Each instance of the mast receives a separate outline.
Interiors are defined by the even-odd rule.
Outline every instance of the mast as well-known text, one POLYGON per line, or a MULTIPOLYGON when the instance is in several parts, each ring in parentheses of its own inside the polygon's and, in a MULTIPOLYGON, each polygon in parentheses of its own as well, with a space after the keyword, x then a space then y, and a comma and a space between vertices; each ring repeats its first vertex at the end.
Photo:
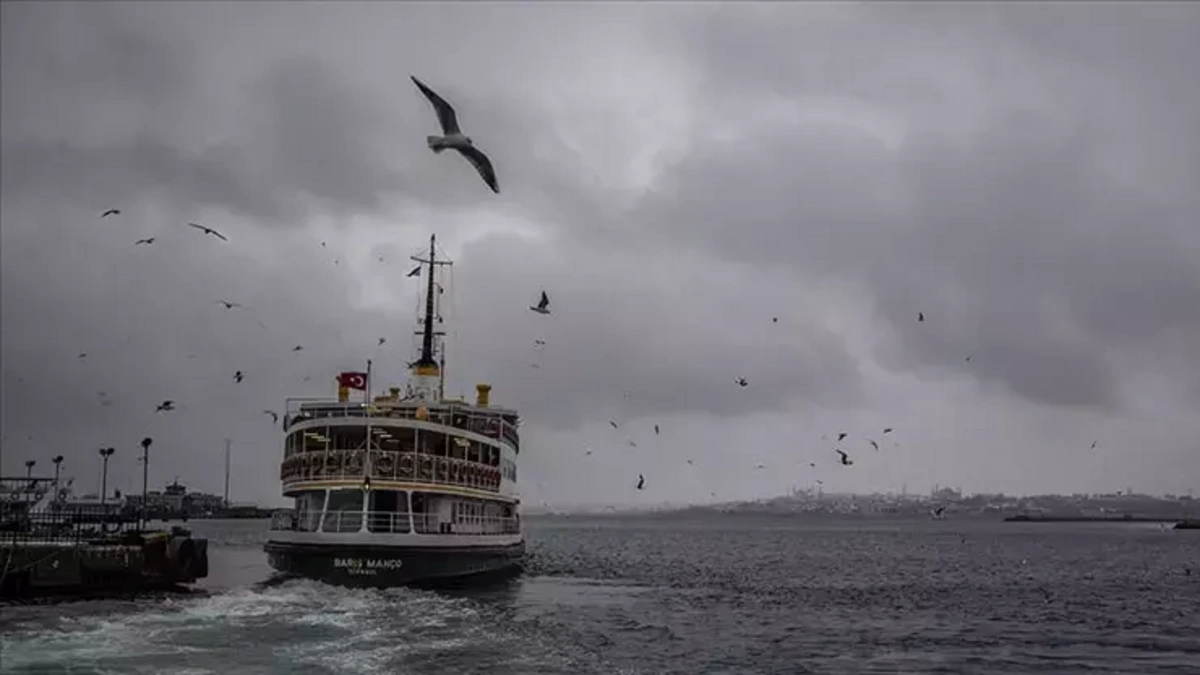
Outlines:
POLYGON ((435 283, 434 274, 436 262, 435 235, 431 235, 430 244, 429 272, 427 282, 426 302, 423 329, 423 338, 421 355, 417 364, 430 366, 437 368, 438 364, 433 357, 433 341, 434 337, 433 326, 435 304, 434 297, 435 283))
POLYGON ((414 395, 419 400, 432 401, 441 400, 443 358, 440 364, 434 353, 443 351, 435 348, 435 338, 445 334, 434 329, 436 311, 435 294, 441 289, 436 285, 435 274, 437 266, 450 265, 450 260, 436 260, 436 235, 431 235, 429 257, 425 259, 414 256, 410 259, 428 266, 428 276, 426 288, 425 310, 420 333, 422 337, 421 356, 411 365, 412 380, 414 395))
POLYGON ((224 455, 225 473, 223 502, 224 508, 229 509, 229 481, 230 479, 231 439, 225 439, 225 450, 224 455))

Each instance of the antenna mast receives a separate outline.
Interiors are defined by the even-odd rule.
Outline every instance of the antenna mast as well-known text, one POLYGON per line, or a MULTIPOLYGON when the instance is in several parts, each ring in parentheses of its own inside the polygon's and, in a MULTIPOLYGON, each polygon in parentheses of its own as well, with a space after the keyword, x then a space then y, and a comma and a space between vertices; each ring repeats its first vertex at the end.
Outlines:
POLYGON ((422 342, 420 357, 412 364, 412 373, 414 377, 414 387, 416 396, 423 400, 440 400, 444 386, 444 378, 442 371, 444 364, 444 354, 441 348, 435 349, 435 337, 445 333, 433 330, 436 312, 435 293, 441 289, 436 285, 435 274, 436 266, 453 264, 447 260, 440 261, 436 259, 436 236, 431 234, 429 258, 425 259, 414 256, 410 259, 428 266, 428 274, 424 318, 421 332, 422 342), (435 350, 441 356, 440 363, 435 357, 435 350))

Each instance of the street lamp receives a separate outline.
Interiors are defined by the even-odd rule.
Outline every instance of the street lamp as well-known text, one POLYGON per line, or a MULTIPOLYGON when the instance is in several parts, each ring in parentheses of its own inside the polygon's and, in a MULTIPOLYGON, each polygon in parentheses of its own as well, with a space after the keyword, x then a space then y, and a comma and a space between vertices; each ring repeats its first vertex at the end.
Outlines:
POLYGON ((36 463, 36 460, 28 460, 24 463, 27 469, 27 479, 31 479, 32 470, 36 463))
POLYGON ((106 491, 107 468, 109 458, 116 450, 112 447, 98 449, 103 463, 102 476, 101 505, 102 507, 105 503, 107 490, 106 491))
POLYGON ((57 493, 59 486, 59 479, 61 463, 63 462, 64 458, 62 455, 60 455, 53 458, 52 461, 55 467, 55 473, 54 484, 56 492, 57 493))
POLYGON ((144 529, 145 523, 148 493, 148 451, 153 442, 150 437, 144 437, 141 442, 143 453, 142 461, 143 465, 143 496, 141 506, 141 524, 139 524, 139 529, 144 529))

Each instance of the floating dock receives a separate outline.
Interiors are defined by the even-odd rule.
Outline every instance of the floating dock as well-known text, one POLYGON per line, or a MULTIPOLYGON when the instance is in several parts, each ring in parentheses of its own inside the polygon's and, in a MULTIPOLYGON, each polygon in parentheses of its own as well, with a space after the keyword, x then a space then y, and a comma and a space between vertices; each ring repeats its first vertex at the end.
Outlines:
POLYGON ((207 539, 193 537, 179 526, 166 531, 147 531, 140 528, 135 520, 121 519, 110 514, 91 514, 75 512, 17 513, 11 511, 0 517, 0 599, 26 599, 57 595, 120 593, 170 589, 202 579, 208 575, 207 539))

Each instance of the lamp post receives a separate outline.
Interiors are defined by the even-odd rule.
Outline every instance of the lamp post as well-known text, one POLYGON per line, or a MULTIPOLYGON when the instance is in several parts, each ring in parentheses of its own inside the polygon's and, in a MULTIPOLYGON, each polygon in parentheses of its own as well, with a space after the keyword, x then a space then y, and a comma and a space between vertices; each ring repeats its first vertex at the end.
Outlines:
POLYGON ((98 449, 103 463, 102 474, 101 505, 103 507, 105 503, 107 490, 106 491, 107 468, 109 458, 116 450, 112 447, 98 449))
POLYGON ((56 492, 57 493, 59 486, 59 481, 61 464, 65 458, 61 455, 53 457, 52 462, 55 467, 55 473, 54 484, 56 492))
POLYGON ((139 525, 139 530, 145 527, 147 505, 148 489, 148 451, 153 442, 150 437, 144 437, 141 442, 143 453, 142 461, 143 465, 143 496, 141 506, 141 517, 139 525))
POLYGON ((27 469, 27 479, 31 479, 32 469, 36 464, 36 460, 28 460, 24 463, 27 469))

